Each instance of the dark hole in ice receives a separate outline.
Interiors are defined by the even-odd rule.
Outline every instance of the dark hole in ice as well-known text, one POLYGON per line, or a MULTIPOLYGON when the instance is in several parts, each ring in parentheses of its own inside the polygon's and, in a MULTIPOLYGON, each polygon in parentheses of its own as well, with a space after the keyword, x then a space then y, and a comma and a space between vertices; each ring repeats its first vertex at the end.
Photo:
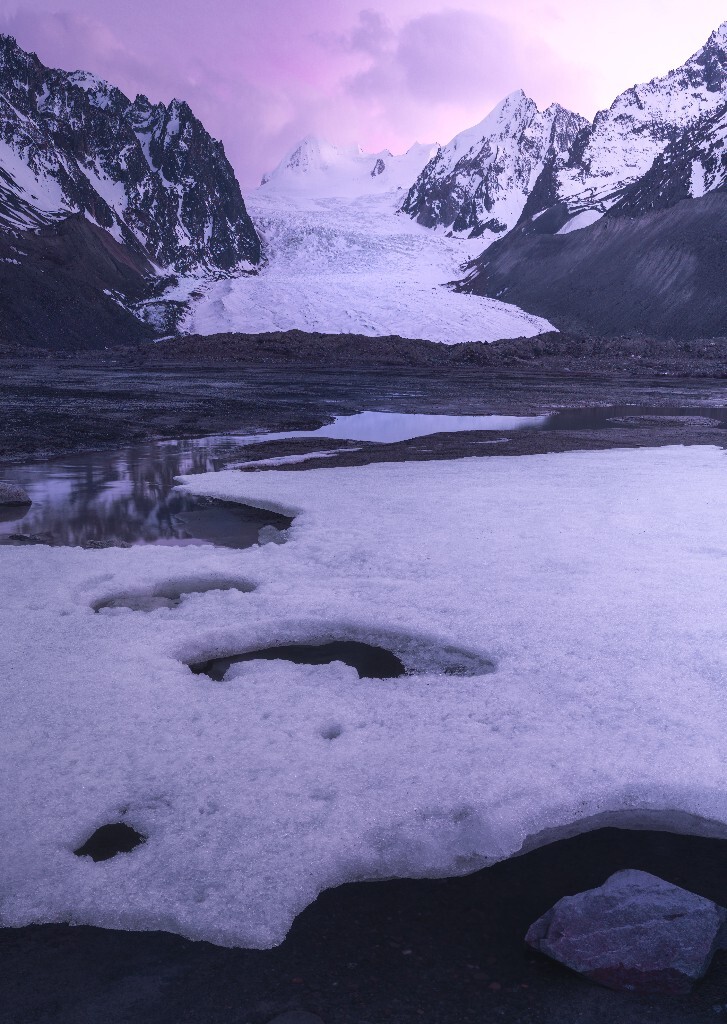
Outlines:
POLYGON ((340 661, 356 669, 360 678, 389 679, 405 675, 404 665, 398 657, 387 649, 356 641, 335 641, 319 645, 295 644, 272 647, 214 659, 189 665, 195 674, 205 674, 215 681, 221 681, 231 665, 256 660, 284 660, 303 665, 322 665, 340 661))
POLYGON ((104 825, 98 828, 86 841, 83 845, 74 851, 77 856, 89 856, 96 862, 108 860, 120 853, 128 853, 146 841, 146 837, 127 824, 118 822, 104 825))
POLYGON ((162 608, 173 608, 178 606, 186 595, 207 593, 214 591, 230 591, 235 590, 241 593, 249 593, 255 590, 255 586, 250 583, 217 579, 197 580, 189 579, 185 580, 172 581, 147 589, 131 590, 102 599, 91 605, 96 612, 108 609, 126 608, 135 611, 149 612, 162 608))

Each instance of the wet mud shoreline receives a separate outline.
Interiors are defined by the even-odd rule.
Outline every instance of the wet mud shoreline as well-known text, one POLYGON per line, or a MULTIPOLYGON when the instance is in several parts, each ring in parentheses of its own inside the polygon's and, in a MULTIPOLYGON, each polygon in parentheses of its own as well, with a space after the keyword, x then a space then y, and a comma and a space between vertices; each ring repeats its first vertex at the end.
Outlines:
MULTIPOLYGON (((451 368, 434 372, 428 368, 333 368, 195 365, 129 367, 96 360, 0 359, 3 386, 0 407, 0 464, 51 458, 91 450, 106 450, 157 439, 182 439, 222 433, 245 433, 315 429, 332 418, 368 409, 449 414, 543 415, 557 409, 606 406, 694 407, 727 403, 727 386, 719 379, 656 376, 637 378, 612 373, 567 373, 514 369, 451 368)), ((524 454, 581 447, 601 447, 602 430, 590 433, 581 425, 575 429, 564 426, 546 438, 530 431, 508 436, 508 445, 482 445, 499 435, 443 435, 374 448, 386 459, 459 457, 475 454, 524 454)), ((696 418, 659 416, 657 421, 610 425, 605 444, 720 443, 725 429, 701 417, 696 418)), ((254 457, 273 457, 302 450, 299 442, 271 442, 254 457)), ((355 460, 352 453, 339 463, 349 465, 371 461, 372 449, 367 445, 355 460)))

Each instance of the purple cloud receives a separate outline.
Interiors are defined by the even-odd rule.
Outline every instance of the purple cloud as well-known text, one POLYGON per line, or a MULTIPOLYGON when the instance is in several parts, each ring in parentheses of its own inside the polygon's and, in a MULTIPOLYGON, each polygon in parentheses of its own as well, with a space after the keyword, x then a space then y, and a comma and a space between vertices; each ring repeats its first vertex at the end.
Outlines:
POLYGON ((142 91, 153 101, 185 98, 215 137, 221 138, 243 184, 253 185, 305 134, 314 133, 343 144, 358 142, 370 149, 402 150, 414 141, 446 141, 460 130, 479 121, 502 96, 521 86, 542 106, 555 99, 587 114, 611 102, 617 91, 681 63, 724 17, 723 0, 703 0, 686 14, 678 0, 611 0, 609 18, 575 0, 513 0, 506 6, 491 0, 388 0, 385 7, 355 0, 204 0, 129 0, 112 4, 105 0, 1 0, 0 29, 15 35, 24 48, 36 50, 44 63, 70 70, 87 69, 115 83, 130 97, 142 91))

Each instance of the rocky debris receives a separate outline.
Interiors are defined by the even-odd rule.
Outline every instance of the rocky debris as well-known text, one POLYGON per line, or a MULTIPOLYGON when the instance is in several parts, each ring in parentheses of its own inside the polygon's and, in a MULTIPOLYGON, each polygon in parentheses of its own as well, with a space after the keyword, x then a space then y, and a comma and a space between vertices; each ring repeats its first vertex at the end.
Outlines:
POLYGON ((152 266, 146 259, 80 214, 75 214, 57 223, 13 235, 0 233, 0 304, 3 314, 0 324, 0 344, 55 350, 103 349, 120 344, 141 344, 152 339, 156 331, 133 315, 134 303, 145 298, 152 286, 152 266))
POLYGON ((645 343, 655 338, 683 341, 722 335, 727 323, 727 295, 723 286, 727 269, 727 191, 721 188, 699 198, 689 198, 663 209, 656 208, 637 216, 617 216, 616 209, 591 225, 566 234, 540 233, 537 228, 548 215, 520 226, 492 245, 473 263, 460 289, 510 302, 532 314, 544 317, 560 329, 605 335, 643 336, 645 343))
POLYGON ((13 544, 22 545, 51 545, 55 542, 52 535, 48 533, 27 534, 21 533, 13 533, 8 535, 8 542, 13 544))
POLYGON ((525 940, 532 947, 596 982, 613 989, 650 993, 689 993, 693 984, 705 974, 716 951, 727 940, 727 910, 704 898, 643 871, 625 870, 611 876, 601 887, 564 898, 530 927, 525 940))
POLYGON ((32 501, 26 490, 19 485, 10 482, 0 481, 0 506, 21 506, 30 505, 32 501))

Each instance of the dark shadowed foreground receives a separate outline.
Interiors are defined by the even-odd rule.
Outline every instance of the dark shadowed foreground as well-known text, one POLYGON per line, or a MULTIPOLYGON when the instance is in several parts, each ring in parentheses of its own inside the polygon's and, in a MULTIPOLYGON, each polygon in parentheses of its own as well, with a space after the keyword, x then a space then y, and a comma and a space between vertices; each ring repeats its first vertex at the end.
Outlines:
POLYGON ((0 1023, 5 1024, 263 1024, 285 1010, 302 1009, 318 1014, 328 1024, 420 1024, 491 1024, 714 1024, 727 1016, 727 954, 718 952, 709 971, 690 996, 641 996, 618 993, 596 986, 528 949, 522 941, 529 925, 561 897, 599 885, 615 871, 626 868, 644 869, 721 903, 727 903, 727 842, 661 833, 605 829, 548 846, 464 878, 351 884, 325 893, 298 918, 284 944, 270 951, 229 950, 160 933, 130 933, 52 925, 0 931, 0 1023))

